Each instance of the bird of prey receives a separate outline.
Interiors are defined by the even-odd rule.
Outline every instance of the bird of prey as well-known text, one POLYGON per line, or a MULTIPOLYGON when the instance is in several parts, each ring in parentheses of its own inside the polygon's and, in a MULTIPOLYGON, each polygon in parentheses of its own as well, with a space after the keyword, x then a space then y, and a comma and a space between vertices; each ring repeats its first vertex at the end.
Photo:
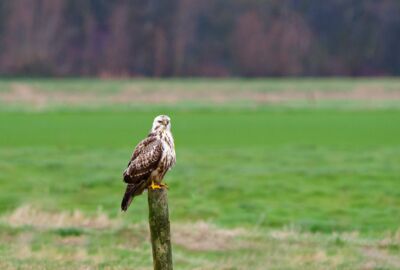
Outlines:
POLYGON ((148 188, 155 189, 159 189, 167 186, 161 182, 168 170, 169 170, 174 166, 176 159, 174 141, 171 131, 171 121, 169 117, 165 115, 159 115, 154 119, 151 131, 146 138, 139 143, 136 147, 126 169, 123 173, 123 180, 127 185, 125 193, 121 203, 121 210, 126 211, 135 196, 142 194, 143 191, 148 188))

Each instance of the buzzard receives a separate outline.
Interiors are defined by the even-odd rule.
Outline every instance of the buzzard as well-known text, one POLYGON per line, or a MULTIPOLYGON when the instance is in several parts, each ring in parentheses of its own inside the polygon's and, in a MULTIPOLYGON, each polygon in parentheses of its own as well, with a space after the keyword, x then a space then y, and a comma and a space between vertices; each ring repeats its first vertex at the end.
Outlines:
POLYGON ((176 161, 174 142, 171 131, 171 122, 169 117, 165 115, 159 115, 154 119, 151 131, 148 136, 137 145, 129 162, 127 167, 123 173, 123 180, 127 185, 125 193, 121 203, 121 210, 126 211, 135 196, 140 195, 146 188, 159 189, 163 187, 167 187, 165 184, 161 183, 167 171, 172 168, 176 161))

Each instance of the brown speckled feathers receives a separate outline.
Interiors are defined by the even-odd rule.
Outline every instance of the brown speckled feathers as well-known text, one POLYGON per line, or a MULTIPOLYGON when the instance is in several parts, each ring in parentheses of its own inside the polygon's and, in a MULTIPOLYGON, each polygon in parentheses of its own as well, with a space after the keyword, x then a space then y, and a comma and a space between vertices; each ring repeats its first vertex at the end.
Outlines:
POLYGON ((157 137, 150 134, 147 138, 140 142, 135 149, 126 169, 123 174, 124 182, 128 183, 123 199, 121 203, 121 210, 126 211, 130 204, 134 196, 140 195, 144 191, 147 186, 147 180, 151 174, 153 170, 155 170, 162 155, 162 143, 157 137))
POLYGON ((124 196, 121 203, 121 210, 126 211, 135 196, 140 195, 151 184, 160 184, 168 170, 170 170, 174 165, 176 160, 174 142, 171 131, 170 117, 161 114, 154 119, 152 128, 149 135, 137 145, 129 162, 127 167, 123 173, 123 180, 127 185, 124 196))
POLYGON ((128 164, 127 168, 124 172, 123 176, 124 178, 124 182, 132 184, 137 184, 138 180, 149 177, 152 171, 156 169, 162 155, 162 142, 157 137, 150 134, 147 138, 139 143, 134 151, 131 159, 128 164))

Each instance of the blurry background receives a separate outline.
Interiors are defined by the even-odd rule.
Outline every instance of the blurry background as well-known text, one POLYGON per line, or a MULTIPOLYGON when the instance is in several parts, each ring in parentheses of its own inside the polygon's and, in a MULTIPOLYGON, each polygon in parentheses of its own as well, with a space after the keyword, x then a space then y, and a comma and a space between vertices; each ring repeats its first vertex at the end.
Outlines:
POLYGON ((395 0, 371 1, 353 1, 333 0, 321 2, 317 0, 305 1, 290 0, 276 1, 250 0, 214 1, 178 0, 164 1, 156 0, 142 1, 120 0, 116 1, 98 0, 15 0, 11 1, 3 0, 0 4, 0 73, 5 75, 112 76, 273 76, 324 75, 400 75, 400 57, 398 53, 400 46, 400 2, 395 0))
POLYGON ((177 152, 177 166, 165 177, 169 187, 169 201, 175 269, 231 269, 400 269, 400 78, 400 1, 264 1, 258 0, 204 1, 188 0, 151 1, 2 0, 0 6, 0 269, 152 269, 151 250, 148 235, 146 194, 135 199, 127 213, 122 214, 119 209, 125 186, 122 182, 122 173, 136 144, 146 136, 156 115, 167 114, 171 117, 177 152))

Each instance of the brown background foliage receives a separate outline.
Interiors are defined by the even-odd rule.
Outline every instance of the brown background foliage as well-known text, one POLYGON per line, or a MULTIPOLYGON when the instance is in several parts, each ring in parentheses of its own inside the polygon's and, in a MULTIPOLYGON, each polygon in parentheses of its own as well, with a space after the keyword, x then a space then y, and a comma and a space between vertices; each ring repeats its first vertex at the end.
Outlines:
POLYGON ((201 0, 118 0, 114 1, 100 0, 1 0, 0 5, 0 75, 81 76, 263 76, 384 75, 400 75, 400 2, 396 0, 366 1, 331 0, 327 1, 313 0, 304 1, 290 0, 201 0))

